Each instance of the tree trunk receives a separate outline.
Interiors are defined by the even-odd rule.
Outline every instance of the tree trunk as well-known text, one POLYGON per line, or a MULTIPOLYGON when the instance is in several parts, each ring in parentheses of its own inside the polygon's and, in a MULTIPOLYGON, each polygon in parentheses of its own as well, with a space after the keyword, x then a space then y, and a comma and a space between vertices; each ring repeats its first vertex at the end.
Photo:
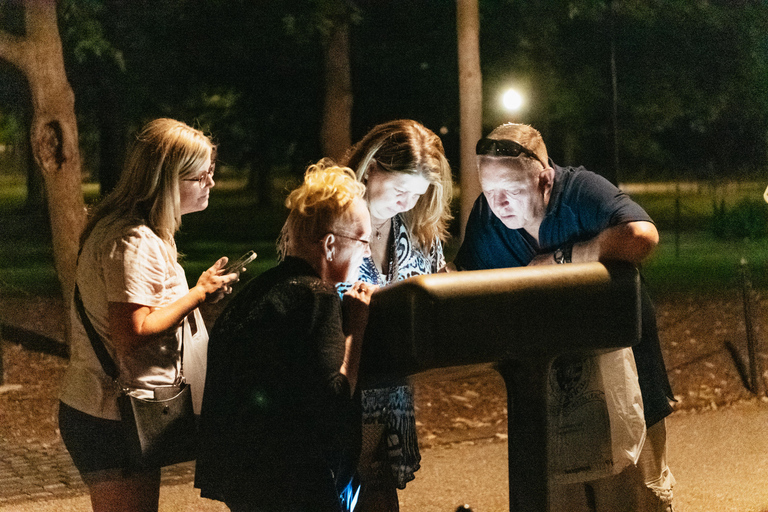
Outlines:
POLYGON ((26 35, 21 37, 4 32, 0 33, 0 57, 19 68, 25 76, 29 85, 32 103, 31 147, 35 162, 42 172, 50 217, 55 268, 57 272, 65 304, 68 308, 73 293, 78 242, 86 217, 81 188, 81 167, 78 143, 78 134, 74 109, 74 94, 66 78, 61 42, 58 30, 55 0, 28 0, 24 3, 25 13, 26 35))
POLYGON ((466 225, 473 203, 482 191, 478 180, 475 153, 475 145, 482 135, 482 79, 479 52, 479 13, 478 0, 457 0, 457 20, 460 108, 460 152, 461 222, 460 241, 463 240, 466 225))
POLYGON ((323 122, 321 132, 321 139, 323 154, 337 161, 342 157, 351 144, 351 121, 353 97, 351 86, 351 78, 349 48, 349 24, 345 21, 340 21, 335 23, 327 44, 325 58, 325 101, 323 122))
POLYGON ((615 185, 618 186, 619 161, 619 139, 618 116, 618 95, 617 78, 616 55, 616 38, 615 15, 615 6, 613 1, 609 1, 608 5, 610 48, 610 61, 612 96, 612 128, 613 164, 610 175, 605 177, 615 185))
POLYGON ((39 167, 35 164, 30 145, 31 135, 29 119, 24 121, 24 139, 19 141, 19 162, 25 169, 26 176, 27 194, 25 205, 25 209, 29 212, 38 212, 45 213, 43 180, 39 167))

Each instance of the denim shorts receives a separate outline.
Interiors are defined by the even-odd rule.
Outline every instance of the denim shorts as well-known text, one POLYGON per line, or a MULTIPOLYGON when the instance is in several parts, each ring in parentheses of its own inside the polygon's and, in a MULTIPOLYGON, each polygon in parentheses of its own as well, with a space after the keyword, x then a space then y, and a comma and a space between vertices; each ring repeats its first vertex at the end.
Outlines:
POLYGON ((120 421, 103 419, 89 415, 60 402, 59 407, 59 427, 62 439, 76 467, 86 483, 107 478, 124 476, 127 465, 127 449, 122 427, 120 421))

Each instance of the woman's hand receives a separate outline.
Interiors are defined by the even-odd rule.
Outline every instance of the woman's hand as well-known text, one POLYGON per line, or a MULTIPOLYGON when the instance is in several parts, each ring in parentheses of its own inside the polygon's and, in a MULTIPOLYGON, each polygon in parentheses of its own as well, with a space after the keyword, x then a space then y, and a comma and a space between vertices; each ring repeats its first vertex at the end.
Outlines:
POLYGON ((343 318, 343 329, 346 336, 345 353, 344 360, 339 372, 346 376, 350 386, 350 390, 353 394, 357 382, 363 338, 368 319, 368 313, 371 296, 378 286, 368 284, 358 280, 344 295, 342 304, 343 318))
POLYGON ((178 327, 185 317, 204 301, 216 302, 232 291, 232 285, 240 279, 237 273, 222 275, 218 274, 227 262, 227 257, 222 257, 211 267, 202 274, 197 284, 189 293, 170 304, 162 307, 152 307, 139 304, 115 302, 108 302, 108 314, 110 329, 117 350, 126 353, 131 351, 134 347, 157 334, 178 327))
POLYGON ((232 292, 232 285, 239 281, 239 273, 234 272, 229 274, 219 275, 220 271, 224 268, 228 260, 226 256, 222 257, 201 275, 195 287, 195 288, 202 298, 201 302, 215 303, 220 300, 226 295, 232 292))
POLYGON ((358 334, 362 337, 368 320, 368 309, 372 293, 379 287, 360 281, 356 281, 353 285, 343 296, 343 302, 342 306, 343 310, 344 328, 345 334, 352 335, 358 334))

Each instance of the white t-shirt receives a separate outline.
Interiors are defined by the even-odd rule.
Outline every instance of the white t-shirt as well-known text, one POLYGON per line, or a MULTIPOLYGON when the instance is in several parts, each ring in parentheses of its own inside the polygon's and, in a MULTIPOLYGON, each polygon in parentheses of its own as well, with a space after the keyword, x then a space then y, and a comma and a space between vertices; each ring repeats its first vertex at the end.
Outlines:
MULTIPOLYGON (((187 319, 179 328, 169 330, 142 343, 128 355, 117 358, 108 324, 108 302, 124 302, 154 307, 160 307, 170 304, 189 292, 183 268, 175 261, 175 251, 159 238, 149 227, 126 220, 112 220, 107 218, 97 224, 84 244, 78 263, 76 279, 86 312, 95 329, 103 339, 108 352, 118 366, 120 385, 134 390, 137 396, 153 397, 153 387, 179 384, 181 361, 180 346, 184 335, 185 351, 196 341, 207 343, 207 333, 198 311, 194 311, 197 331, 193 339, 187 319)), ((70 314, 72 329, 70 362, 65 375, 60 399, 69 406, 96 417, 117 420, 121 419, 115 402, 120 389, 104 372, 73 304, 70 314)), ((193 392, 202 393, 202 385, 197 391, 193 385, 193 392)), ((189 369, 185 363, 185 375, 189 377, 189 369)))

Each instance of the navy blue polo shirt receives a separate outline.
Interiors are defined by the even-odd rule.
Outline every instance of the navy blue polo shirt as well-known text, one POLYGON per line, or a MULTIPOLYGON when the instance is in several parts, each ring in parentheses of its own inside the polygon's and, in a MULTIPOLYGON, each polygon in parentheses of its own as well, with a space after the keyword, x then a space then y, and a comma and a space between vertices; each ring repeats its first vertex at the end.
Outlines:
POLYGON ((626 195, 604 178, 583 168, 559 167, 549 162, 555 170, 555 179, 546 213, 539 230, 539 243, 523 229, 514 230, 507 228, 492 212, 484 194, 480 195, 474 205, 467 224, 465 238, 454 262, 459 269, 470 270, 526 266, 537 254, 552 252, 566 243, 575 243, 590 240, 606 228, 633 221, 652 221, 646 212, 626 195))
MULTIPOLYGON (((560 167, 550 162, 555 171, 555 178, 547 210, 539 231, 539 243, 523 229, 509 229, 492 212, 484 195, 480 195, 474 205, 466 227, 464 240, 454 261, 459 270, 476 270, 527 266, 537 254, 554 252, 559 247, 592 239, 605 229, 628 222, 652 220, 643 209, 606 179, 581 167, 560 167)), ((642 296, 642 335, 640 343, 633 348, 644 405, 647 426, 651 426, 672 412, 669 401, 674 399, 664 364, 658 337, 654 307, 643 285, 642 296)))

